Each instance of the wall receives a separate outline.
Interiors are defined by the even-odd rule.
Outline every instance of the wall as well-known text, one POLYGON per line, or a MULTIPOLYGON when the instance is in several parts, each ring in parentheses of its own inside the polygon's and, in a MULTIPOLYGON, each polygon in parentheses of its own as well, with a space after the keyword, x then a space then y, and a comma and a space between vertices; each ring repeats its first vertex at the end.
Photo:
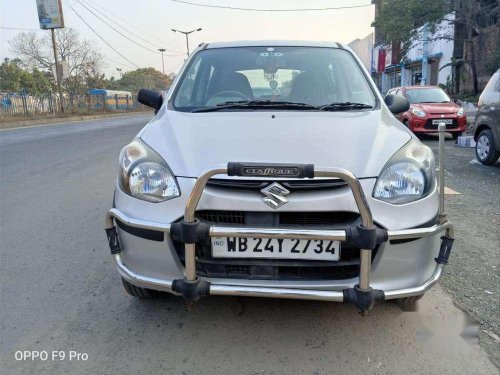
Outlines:
MULTIPOLYGON (((451 79, 452 70, 451 66, 442 67, 450 62, 453 55, 454 44, 453 40, 444 39, 447 37, 452 38, 454 34, 454 25, 450 22, 454 20, 454 14, 448 14, 446 17, 447 21, 442 21, 438 26, 435 33, 427 35, 427 39, 429 40, 426 47, 422 41, 417 42, 409 49, 407 56, 408 60, 413 61, 418 61, 423 59, 424 52, 424 48, 427 47, 427 57, 440 56, 439 61, 438 84, 445 84, 449 75, 451 79)), ((418 28, 423 40, 425 38, 425 26, 418 28)), ((428 82, 430 81, 431 72, 429 63, 427 72, 428 82)))
MULTIPOLYGON (((476 62, 478 81, 479 90, 482 91, 491 77, 492 73, 491 71, 487 71, 486 66, 490 59, 496 54, 500 54, 500 22, 497 21, 497 24, 491 26, 485 29, 477 36, 473 38, 473 42, 476 53, 476 62)), ((465 93, 469 93, 473 92, 473 84, 472 77, 468 70, 468 66, 462 66, 460 76, 460 92, 465 93)), ((465 44, 464 49, 464 56, 468 61, 469 49, 465 44)))
POLYGON ((371 55, 373 47, 373 33, 372 33, 361 39, 357 39, 349 43, 348 45, 356 54, 359 57, 363 64, 369 72, 371 71, 372 61, 372 57, 371 55))

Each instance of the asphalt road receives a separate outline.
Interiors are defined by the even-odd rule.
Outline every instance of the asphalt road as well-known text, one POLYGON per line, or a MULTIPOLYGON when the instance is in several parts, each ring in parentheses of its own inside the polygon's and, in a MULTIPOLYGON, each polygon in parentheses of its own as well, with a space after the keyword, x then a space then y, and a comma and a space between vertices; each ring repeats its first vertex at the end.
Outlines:
MULTIPOLYGON (((89 373, 258 374, 493 374, 499 372, 474 337, 474 330, 460 309, 454 305, 452 298, 489 332, 485 346, 491 353, 498 330, 498 252, 498 210, 499 168, 468 164, 473 157, 471 150, 458 149, 449 141, 446 149, 459 161, 450 163, 449 186, 463 194, 448 197, 451 217, 457 222, 459 237, 443 284, 451 295, 438 285, 423 298, 418 312, 404 313, 392 303, 380 306, 367 317, 360 317, 351 307, 332 303, 244 298, 212 297, 199 301, 191 312, 187 312, 181 299, 168 297, 142 303, 124 294, 108 250, 103 227, 103 218, 111 203, 119 150, 147 123, 148 115, 119 118, 16 130, 0 131, 0 246, 0 368, 2 374, 36 373, 41 374, 89 373), (48 351, 48 360, 16 360, 16 351, 48 351), (52 351, 62 351, 67 358, 60 360, 62 352, 52 361, 52 351), (80 359, 69 360, 70 351, 81 353, 80 359)), ((427 139, 428 144, 436 146, 435 140, 427 139)))

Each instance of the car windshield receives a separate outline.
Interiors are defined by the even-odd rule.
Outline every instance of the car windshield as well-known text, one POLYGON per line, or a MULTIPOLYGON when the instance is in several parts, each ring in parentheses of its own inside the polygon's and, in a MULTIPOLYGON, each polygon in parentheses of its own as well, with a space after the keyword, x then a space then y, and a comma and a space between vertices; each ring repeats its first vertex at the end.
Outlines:
POLYGON ((364 75, 352 55, 345 50, 334 48, 306 47, 280 47, 241 47, 208 49, 199 51, 193 58, 183 74, 171 100, 174 108, 179 111, 200 112, 208 109, 225 110, 257 110, 267 108, 289 110, 311 109, 332 104, 336 105, 322 108, 328 110, 360 110, 373 108, 376 102, 375 97, 364 75))
POLYGON ((422 103, 445 103, 450 102, 450 99, 444 91, 438 88, 419 88, 417 89, 407 89, 406 94, 407 98, 411 104, 422 103))

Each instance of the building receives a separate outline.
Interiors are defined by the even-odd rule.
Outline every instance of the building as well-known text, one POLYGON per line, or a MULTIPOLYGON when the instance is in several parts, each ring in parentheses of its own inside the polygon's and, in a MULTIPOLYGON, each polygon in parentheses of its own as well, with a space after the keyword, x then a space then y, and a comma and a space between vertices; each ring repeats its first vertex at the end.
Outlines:
POLYGON ((367 70, 370 72, 372 71, 372 67, 373 61, 372 57, 373 47, 373 42, 374 34, 372 33, 367 36, 361 39, 356 39, 348 44, 348 45, 356 54, 360 59, 367 70))
POLYGON ((401 46, 397 42, 388 45, 377 43, 372 50, 372 76, 379 90, 384 93, 393 87, 409 85, 439 85, 446 86, 451 84, 453 71, 451 63, 454 51, 454 44, 453 40, 454 28, 453 20, 454 14, 446 16, 447 21, 442 21, 433 34, 429 33, 426 24, 417 29, 421 38, 410 47, 405 60, 401 59, 401 46))
MULTIPOLYGON (((463 20, 468 17, 462 14, 462 19, 456 18, 453 12, 446 15, 434 32, 430 33, 426 24, 421 25, 417 30, 419 37, 410 47, 404 60, 401 55, 401 44, 396 43, 384 44, 379 31, 375 28, 370 70, 373 78, 380 91, 384 93, 392 87, 407 85, 439 85, 445 88, 450 93, 463 93, 478 92, 483 89, 493 73, 500 65, 500 6, 498 0, 484 0, 479 6, 483 6, 487 11, 472 19, 463 20), (469 22, 469 30, 472 34, 468 39, 465 23, 469 22), (466 61, 475 61, 474 69, 466 61), (474 58, 471 58, 471 50, 476 52, 474 58), (474 82, 478 83, 475 88, 474 82)), ((375 7, 375 19, 380 14, 382 3, 390 0, 371 0, 375 7)))

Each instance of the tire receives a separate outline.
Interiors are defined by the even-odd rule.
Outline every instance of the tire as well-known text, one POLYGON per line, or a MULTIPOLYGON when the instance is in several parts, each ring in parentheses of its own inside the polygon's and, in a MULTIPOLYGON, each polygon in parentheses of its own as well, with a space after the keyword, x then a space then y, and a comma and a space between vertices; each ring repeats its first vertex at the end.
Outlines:
POLYGON ((156 294, 155 291, 135 286, 124 279, 122 277, 122 280, 123 286, 127 294, 136 298, 141 299, 149 299, 154 298, 156 294))
POLYGON ((421 295, 414 296, 402 298, 397 299, 396 302, 400 308, 404 311, 417 311, 418 307, 418 302, 423 296, 423 294, 421 295))
POLYGON ((463 132, 452 132, 451 134, 454 140, 455 140, 459 139, 457 138, 463 135, 463 132))
POLYGON ((495 164, 499 157, 500 153, 496 151, 496 147, 491 129, 483 129, 479 134, 477 138, 476 147, 476 156, 479 161, 483 164, 487 165, 491 165, 495 164))

